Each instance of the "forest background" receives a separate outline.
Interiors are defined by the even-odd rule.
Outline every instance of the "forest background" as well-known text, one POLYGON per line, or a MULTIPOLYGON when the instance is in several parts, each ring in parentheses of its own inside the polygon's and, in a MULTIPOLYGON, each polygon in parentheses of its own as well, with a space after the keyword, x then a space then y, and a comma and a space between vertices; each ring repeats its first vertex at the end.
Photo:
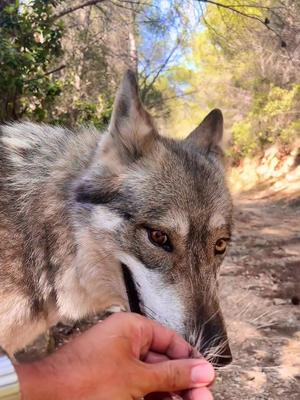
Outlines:
POLYGON ((213 107, 221 108, 225 116, 227 149, 233 164, 238 164, 243 157, 256 155, 272 143, 289 147, 300 134, 300 1, 284 0, 255 1, 251 0, 91 0, 87 1, 35 0, 0 0, 0 122, 27 119, 73 127, 82 124, 93 124, 102 129, 108 123, 117 86, 125 69, 129 67, 138 72, 142 99, 156 118, 163 133, 175 137, 185 137, 213 107))

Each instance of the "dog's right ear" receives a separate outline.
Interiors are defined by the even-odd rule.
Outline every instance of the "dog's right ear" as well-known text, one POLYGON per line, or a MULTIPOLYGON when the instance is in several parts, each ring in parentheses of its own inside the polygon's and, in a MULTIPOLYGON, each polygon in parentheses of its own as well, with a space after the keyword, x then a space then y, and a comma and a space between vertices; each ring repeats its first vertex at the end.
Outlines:
POLYGON ((135 74, 129 69, 124 76, 117 94, 114 104, 112 116, 109 127, 107 141, 117 150, 117 154, 123 164, 128 164, 143 155, 151 145, 157 135, 157 132, 150 116, 143 106, 139 96, 138 86, 135 74))
POLYGON ((222 139, 223 135, 223 116, 221 110, 218 109, 214 109, 207 115, 197 128, 196 128, 189 134, 185 140, 193 144, 208 153, 212 153, 219 157, 219 158, 223 158, 223 152, 221 146, 222 139))

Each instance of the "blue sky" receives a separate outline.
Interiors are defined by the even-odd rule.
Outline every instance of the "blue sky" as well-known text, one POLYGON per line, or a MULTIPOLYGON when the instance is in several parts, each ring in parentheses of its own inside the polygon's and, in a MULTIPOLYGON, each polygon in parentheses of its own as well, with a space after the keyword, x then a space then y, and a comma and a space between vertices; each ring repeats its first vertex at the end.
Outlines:
POLYGON ((172 53, 177 41, 181 41, 188 38, 189 34, 196 31, 200 31, 204 28, 200 21, 201 15, 201 10, 197 1, 193 0, 187 0, 177 1, 179 13, 174 6, 175 1, 169 0, 152 0, 152 7, 147 7, 146 11, 138 17, 139 24, 140 42, 138 45, 140 54, 144 56, 140 58, 139 70, 147 74, 153 72, 163 64, 169 54, 173 53, 168 63, 168 67, 183 61, 185 52, 188 51, 188 48, 184 49, 180 46, 172 53), (145 63, 144 60, 151 60, 150 64, 145 63), (148 23, 149 20, 156 21, 153 23, 148 23), (184 25, 189 28, 184 29, 184 25))

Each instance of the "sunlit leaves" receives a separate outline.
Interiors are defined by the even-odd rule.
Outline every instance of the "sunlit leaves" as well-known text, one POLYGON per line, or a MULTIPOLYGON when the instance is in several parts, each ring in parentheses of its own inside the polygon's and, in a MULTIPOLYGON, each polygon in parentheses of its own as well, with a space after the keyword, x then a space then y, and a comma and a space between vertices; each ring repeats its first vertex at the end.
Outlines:
POLYGON ((35 117, 39 120, 44 119, 45 115, 41 115, 41 109, 45 104, 49 107, 55 96, 59 94, 58 88, 59 84, 48 76, 49 69, 61 54, 62 25, 52 23, 52 6, 58 2, 50 1, 32 0, 24 2, 15 1, 7 6, 1 11, 0 20, 0 120, 15 119, 27 115, 35 117))
POLYGON ((300 51, 299 37, 294 32, 300 22, 300 6, 295 2, 280 2, 276 0, 264 2, 247 2, 243 0, 225 1, 221 4, 234 6, 251 17, 246 17, 229 9, 209 5, 204 9, 203 29, 193 34, 189 45, 191 50, 181 63, 166 74, 168 78, 167 92, 170 99, 169 104, 171 109, 175 109, 167 126, 169 134, 177 136, 183 136, 198 123, 204 113, 215 107, 221 108, 225 116, 225 130, 230 155, 235 158, 251 155, 273 143, 291 143, 299 133, 300 113, 299 85, 300 51), (278 36, 268 29, 270 26, 282 34, 287 45, 283 49, 278 36), (261 8, 250 7, 251 4, 259 4, 261 8))

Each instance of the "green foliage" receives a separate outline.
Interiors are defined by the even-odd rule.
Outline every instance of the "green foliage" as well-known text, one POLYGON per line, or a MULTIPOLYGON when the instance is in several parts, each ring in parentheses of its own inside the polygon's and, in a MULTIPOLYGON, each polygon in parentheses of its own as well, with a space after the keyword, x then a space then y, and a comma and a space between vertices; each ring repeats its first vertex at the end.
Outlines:
POLYGON ((299 96, 300 90, 300 84, 295 84, 290 88, 283 88, 272 85, 266 90, 262 92, 255 92, 250 110, 241 121, 235 123, 232 128, 232 139, 235 150, 242 156, 249 156, 254 155, 257 149, 261 149, 270 144, 278 143, 287 144, 291 144, 299 134, 300 130, 299 106, 300 106, 299 96))
POLYGON ((113 101, 105 101, 104 102, 100 95, 98 103, 94 103, 78 100, 75 105, 76 111, 76 123, 80 125, 87 125, 92 124, 98 128, 101 129, 105 128, 108 125, 112 111, 113 101))
POLYGON ((40 120, 47 119, 51 105, 61 89, 59 82, 50 78, 48 72, 52 65, 62 53, 61 42, 63 29, 61 24, 54 24, 52 17, 53 6, 58 2, 51 0, 33 0, 25 2, 14 1, 1 10, 0 19, 0 121, 15 119, 26 116, 40 120))
MULTIPOLYGON (((190 45, 191 51, 180 64, 168 71, 161 87, 167 86, 168 95, 172 98, 170 108, 177 111, 166 125, 170 135, 183 136, 199 122, 202 116, 212 108, 222 108, 225 118, 225 138, 229 144, 228 152, 235 162, 242 157, 254 155, 273 143, 291 144, 300 134, 300 75, 296 63, 299 59, 291 60, 291 53, 287 53, 277 44, 279 39, 254 18, 265 19, 268 15, 265 7, 255 9, 244 0, 222 0, 222 4, 229 6, 235 5, 237 9, 249 14, 253 17, 248 19, 225 8, 208 5, 205 10, 204 21, 206 27, 192 35, 190 45)), ((299 22, 300 5, 293 5, 299 12, 294 14, 294 23, 299 22)), ((287 25, 285 34, 290 44, 294 39, 292 30, 287 37, 287 25)), ((266 2, 265 6, 276 6, 279 2, 275 0, 266 2)), ((274 28, 274 15, 271 13, 274 28)), ((290 16, 291 9, 287 8, 290 16)))
POLYGON ((188 134, 213 107, 222 108, 225 118, 225 136, 230 145, 229 152, 236 161, 240 157, 252 155, 274 142, 289 144, 300 134, 300 82, 299 77, 300 41, 290 28, 299 26, 300 5, 296 2, 289 1, 283 6, 279 0, 266 0, 263 7, 256 7, 246 0, 219 0, 224 7, 200 3, 204 16, 200 26, 196 15, 192 23, 192 6, 185 2, 174 0, 169 2, 149 0, 135 5, 135 13, 118 3, 102 2, 95 6, 82 8, 73 13, 60 13, 71 9, 74 4, 71 0, 6 0, 0 4, 0 121, 23 118, 67 125, 93 124, 100 128, 107 126, 112 110, 112 101, 123 70, 133 63, 131 50, 137 47, 139 64, 141 96, 146 105, 156 117, 160 118, 159 125, 163 127, 165 132, 175 137, 182 137, 188 134), (281 29, 288 44, 288 54, 278 43, 278 35, 271 34, 274 29, 281 29), (131 34, 136 42, 129 51, 128 38, 131 34), (64 26, 56 16, 63 15, 64 26), (258 21, 269 21, 267 25, 258 21))
POLYGON ((255 137, 253 137, 251 123, 248 119, 244 119, 235 123, 232 127, 232 134, 234 146, 234 151, 245 156, 252 155, 255 150, 256 150, 258 145, 255 137))

